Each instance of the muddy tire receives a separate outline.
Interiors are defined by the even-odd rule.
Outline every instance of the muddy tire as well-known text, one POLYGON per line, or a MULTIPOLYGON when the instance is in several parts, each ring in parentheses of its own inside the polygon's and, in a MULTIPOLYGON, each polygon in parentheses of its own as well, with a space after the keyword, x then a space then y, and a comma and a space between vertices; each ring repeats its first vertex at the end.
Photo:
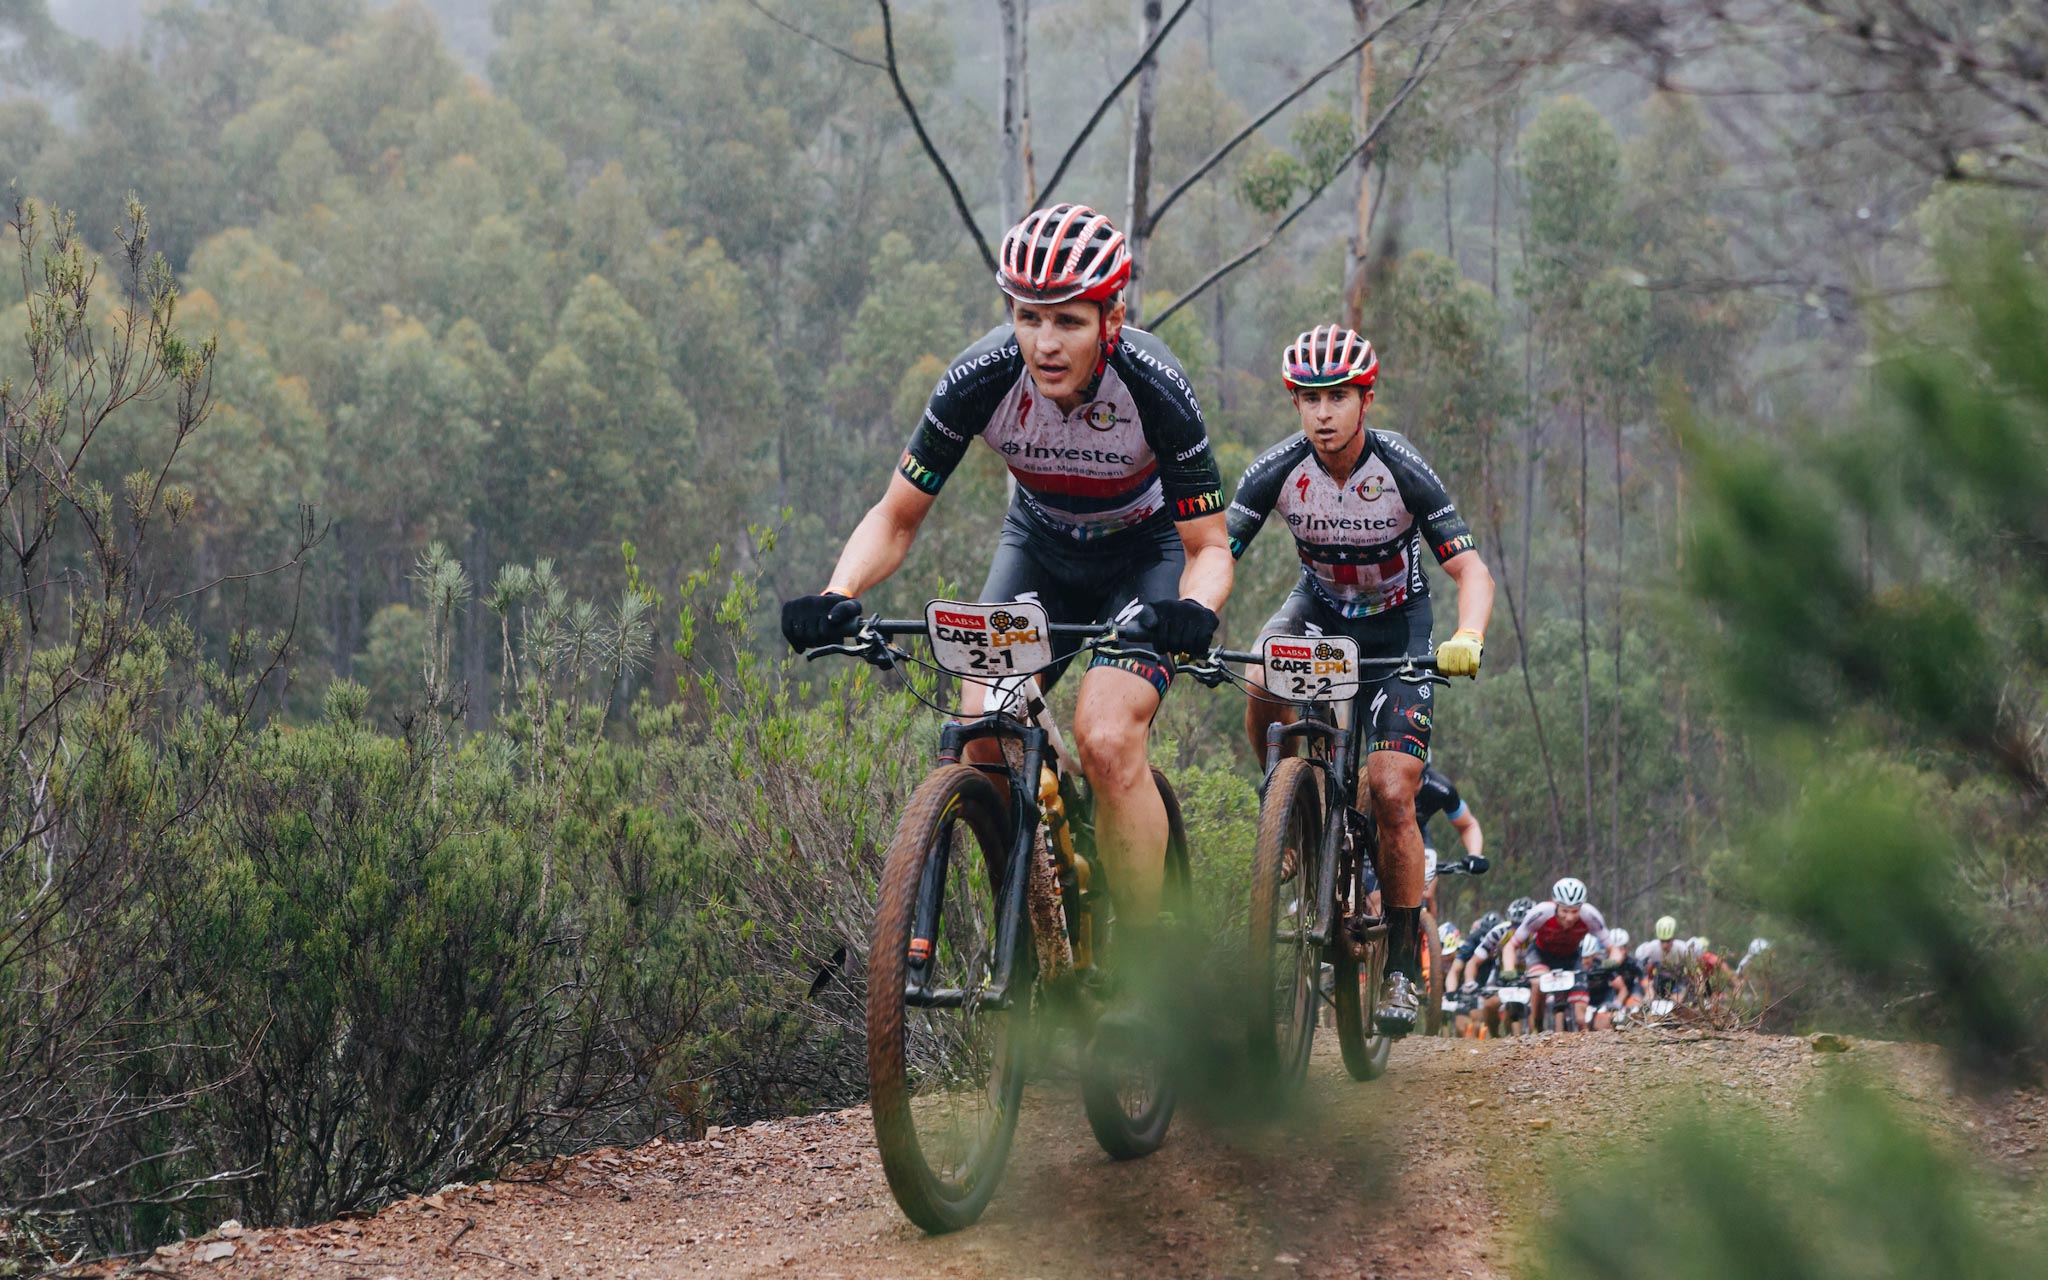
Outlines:
POLYGON ((954 1231, 979 1219, 1000 1180, 1015 1132, 1026 1064, 1026 1031, 1033 979, 1029 938, 1021 938, 1007 1008, 997 1010, 974 1003, 999 967, 996 926, 1011 843, 1007 813, 990 781, 975 768, 956 764, 939 767, 920 784, 901 816, 885 864, 868 963, 867 1037, 871 1101, 877 1143, 891 1192, 908 1218, 930 1233, 954 1231), (925 989, 966 993, 956 1008, 910 1005, 905 993, 913 980, 925 989))

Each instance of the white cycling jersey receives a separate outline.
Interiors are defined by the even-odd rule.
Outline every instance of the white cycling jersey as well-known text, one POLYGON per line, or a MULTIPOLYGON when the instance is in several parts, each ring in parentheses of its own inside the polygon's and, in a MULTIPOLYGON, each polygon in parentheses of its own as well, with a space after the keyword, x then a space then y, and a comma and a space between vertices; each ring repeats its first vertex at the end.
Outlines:
POLYGON ((1582 904, 1577 919, 1569 921, 1561 916, 1555 901, 1546 901, 1533 908, 1513 934, 1513 942, 1518 949, 1527 948, 1533 942, 1538 951, 1554 956, 1569 955, 1577 958, 1581 941, 1589 934, 1597 939, 1603 950, 1607 948, 1609 936, 1602 913, 1590 903, 1582 904))
POLYGON ((1635 949, 1634 958, 1646 972, 1665 966, 1682 967, 1696 960, 1695 953, 1688 940, 1676 939, 1666 942, 1652 938, 1635 949))

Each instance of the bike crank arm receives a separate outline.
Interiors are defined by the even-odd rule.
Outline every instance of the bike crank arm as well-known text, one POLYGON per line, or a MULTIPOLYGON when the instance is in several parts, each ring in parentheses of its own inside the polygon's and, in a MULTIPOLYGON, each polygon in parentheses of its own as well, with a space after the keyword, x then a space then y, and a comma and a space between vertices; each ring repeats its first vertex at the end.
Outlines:
POLYGON ((905 1005, 922 1008, 957 1009, 971 1005, 999 1011, 1009 1008, 1011 1000, 1006 981, 980 991, 969 991, 957 988, 945 988, 930 990, 907 986, 905 993, 905 1005))

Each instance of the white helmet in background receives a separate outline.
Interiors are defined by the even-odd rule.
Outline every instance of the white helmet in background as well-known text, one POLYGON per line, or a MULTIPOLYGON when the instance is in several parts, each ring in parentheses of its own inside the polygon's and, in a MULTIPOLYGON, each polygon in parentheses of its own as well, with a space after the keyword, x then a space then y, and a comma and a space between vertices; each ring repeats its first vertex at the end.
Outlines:
POLYGON ((1597 938, 1590 932, 1583 937, 1580 947, 1580 958, 1595 958, 1601 955, 1601 949, 1597 938))
POLYGON ((1759 937, 1751 940, 1747 949, 1747 955, 1754 956, 1761 954, 1769 950, 1771 945, 1767 939, 1759 937))
POLYGON ((1560 906, 1575 906, 1584 904, 1587 897, 1587 889, 1584 883, 1577 878, 1567 876, 1556 881, 1553 887, 1553 900, 1560 906))
POLYGON ((1425 846, 1424 853, 1424 861, 1425 883, 1430 883, 1436 878, 1438 862, 1437 852, 1431 847, 1425 846))
POLYGON ((1620 947, 1627 947, 1631 940, 1631 936, 1625 928, 1616 927, 1609 931, 1609 942, 1611 946, 1620 947))

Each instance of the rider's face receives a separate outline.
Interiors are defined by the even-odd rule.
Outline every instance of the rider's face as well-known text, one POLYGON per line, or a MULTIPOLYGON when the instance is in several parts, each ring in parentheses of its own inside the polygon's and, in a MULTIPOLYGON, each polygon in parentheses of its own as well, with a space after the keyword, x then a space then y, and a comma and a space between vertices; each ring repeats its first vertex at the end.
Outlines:
POLYGON ((1329 388, 1303 388, 1292 390, 1293 400, 1300 416, 1302 429, 1317 452, 1328 454, 1339 453, 1349 446, 1361 427, 1364 414, 1374 395, 1369 389, 1362 393, 1355 384, 1329 388))
POLYGON ((1120 299, 1104 313, 1098 302, 1075 301, 1053 304, 1013 302, 1012 307, 1014 329, 1023 359, 1041 396, 1057 401, 1079 395, 1093 378, 1101 351, 1105 322, 1110 335, 1121 329, 1126 307, 1120 299))
POLYGON ((1568 923, 1576 921, 1581 913, 1581 907, 1577 905, 1566 905, 1560 904, 1557 909, 1557 914, 1560 919, 1568 923))

